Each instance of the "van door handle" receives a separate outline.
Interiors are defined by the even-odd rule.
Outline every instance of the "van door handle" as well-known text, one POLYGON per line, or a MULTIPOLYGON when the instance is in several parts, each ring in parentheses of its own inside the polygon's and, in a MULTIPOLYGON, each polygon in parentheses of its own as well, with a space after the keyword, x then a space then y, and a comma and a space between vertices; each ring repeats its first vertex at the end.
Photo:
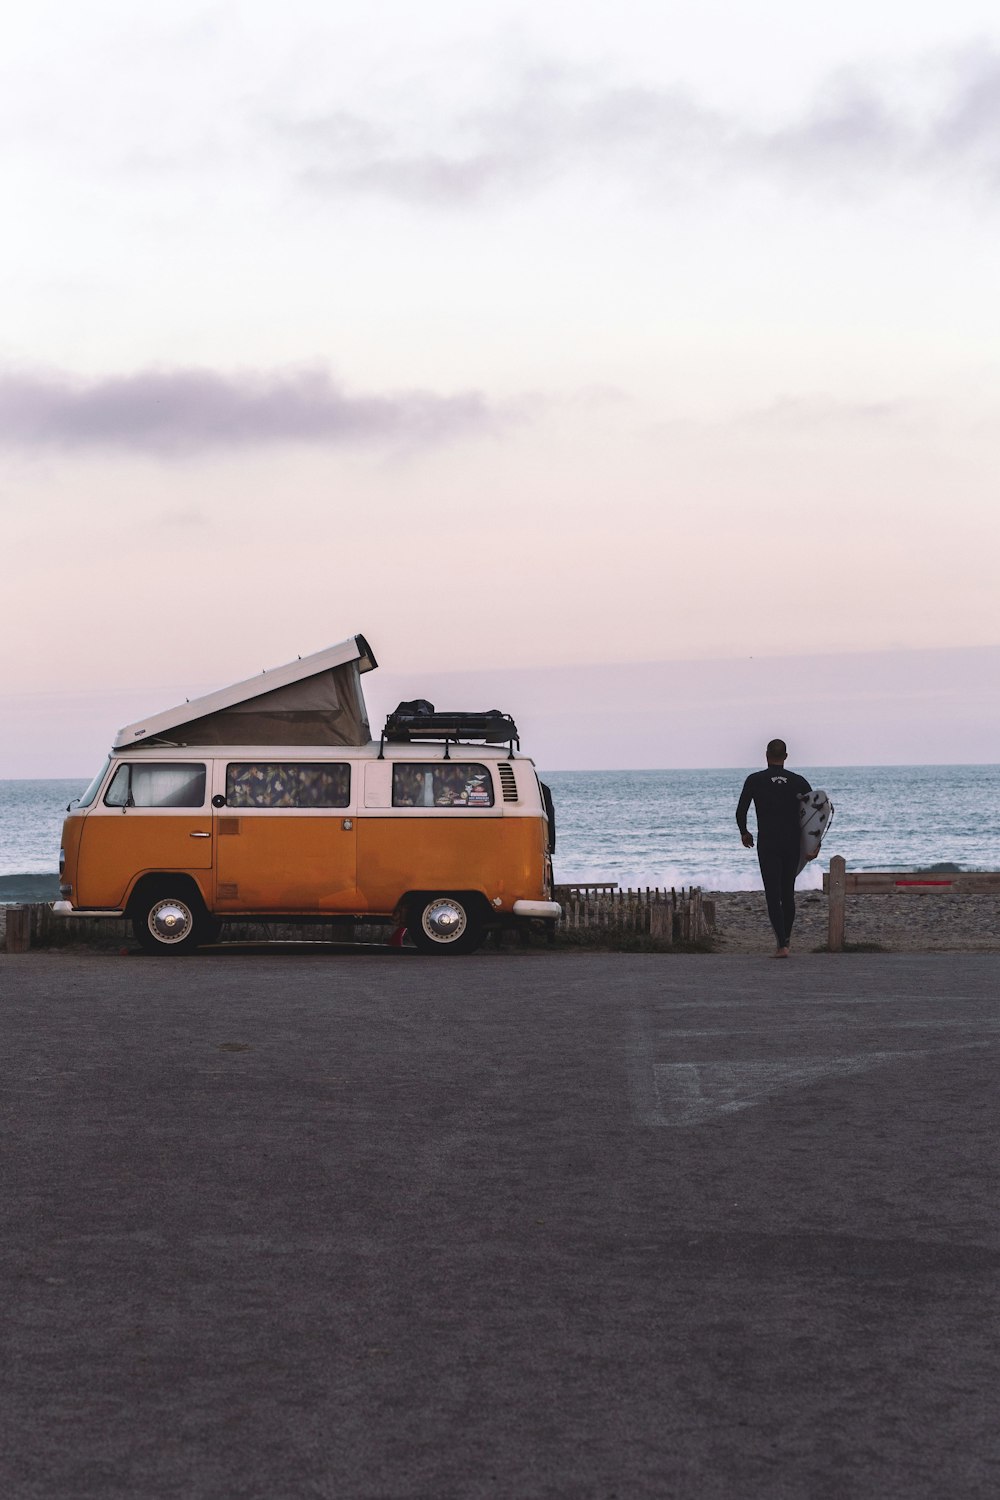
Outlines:
POLYGON ((211 838, 211 833, 203 831, 192 831, 189 836, 193 838, 211 838))

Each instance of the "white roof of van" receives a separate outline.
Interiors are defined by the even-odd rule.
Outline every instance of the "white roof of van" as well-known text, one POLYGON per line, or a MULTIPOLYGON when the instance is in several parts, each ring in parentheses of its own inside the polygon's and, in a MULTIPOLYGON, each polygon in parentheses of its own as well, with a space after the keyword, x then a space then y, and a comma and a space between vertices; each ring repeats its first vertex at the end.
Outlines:
POLYGON ((364 636, 359 634, 343 642, 276 668, 263 671, 257 676, 240 682, 123 727, 114 740, 114 748, 119 749, 157 737, 209 715, 237 706, 337 667, 356 662, 360 674, 373 669, 378 665, 364 636))

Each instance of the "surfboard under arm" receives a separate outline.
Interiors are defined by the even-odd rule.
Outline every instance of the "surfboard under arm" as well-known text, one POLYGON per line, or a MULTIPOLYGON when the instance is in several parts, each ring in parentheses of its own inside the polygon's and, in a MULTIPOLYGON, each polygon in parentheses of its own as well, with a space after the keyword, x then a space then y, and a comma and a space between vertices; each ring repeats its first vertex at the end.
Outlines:
POLYGON ((805 865, 818 855, 825 835, 834 816, 834 807, 825 791, 818 789, 800 796, 800 857, 797 873, 801 872, 805 865))

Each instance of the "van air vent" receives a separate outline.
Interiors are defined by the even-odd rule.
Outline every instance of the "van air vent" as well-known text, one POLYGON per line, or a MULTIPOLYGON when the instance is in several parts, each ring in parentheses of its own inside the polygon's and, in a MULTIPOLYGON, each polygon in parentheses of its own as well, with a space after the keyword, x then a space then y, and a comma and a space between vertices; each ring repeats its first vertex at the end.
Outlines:
POLYGON ((510 762, 502 761, 497 764, 504 802, 517 802, 518 796, 515 774, 510 762))

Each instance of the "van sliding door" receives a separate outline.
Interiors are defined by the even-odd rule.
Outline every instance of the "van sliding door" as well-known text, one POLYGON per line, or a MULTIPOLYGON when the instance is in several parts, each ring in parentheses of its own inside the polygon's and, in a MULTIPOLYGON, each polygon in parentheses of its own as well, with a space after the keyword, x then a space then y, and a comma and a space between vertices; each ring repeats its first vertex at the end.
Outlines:
POLYGON ((287 759, 217 761, 214 793, 216 845, 216 911, 236 914, 240 912, 322 914, 357 910, 356 777, 350 762, 301 761, 287 759))

